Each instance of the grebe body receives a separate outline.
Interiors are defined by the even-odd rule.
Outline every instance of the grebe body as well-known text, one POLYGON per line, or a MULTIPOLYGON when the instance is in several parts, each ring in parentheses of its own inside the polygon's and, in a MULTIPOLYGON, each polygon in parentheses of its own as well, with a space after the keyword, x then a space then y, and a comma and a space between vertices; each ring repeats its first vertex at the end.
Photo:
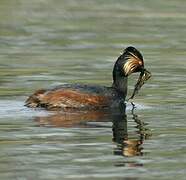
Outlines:
POLYGON ((113 70, 113 82, 111 87, 100 86, 94 85, 72 84, 66 84, 58 86, 54 88, 48 89, 42 89, 38 90, 27 99, 25 106, 33 108, 39 107, 49 109, 64 109, 62 110, 71 109, 95 109, 110 108, 119 106, 119 103, 125 100, 127 93, 127 84, 128 76, 133 73, 138 72, 144 72, 144 65, 143 58, 140 52, 136 48, 132 47, 127 47, 123 52, 118 58, 115 63, 113 70))

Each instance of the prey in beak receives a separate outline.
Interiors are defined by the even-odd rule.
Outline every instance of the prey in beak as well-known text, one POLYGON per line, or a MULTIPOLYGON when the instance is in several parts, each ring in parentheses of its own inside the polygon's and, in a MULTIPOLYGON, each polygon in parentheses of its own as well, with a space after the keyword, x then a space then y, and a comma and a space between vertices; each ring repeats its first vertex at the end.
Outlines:
POLYGON ((141 72, 137 82, 135 85, 133 92, 131 96, 128 100, 135 98, 134 97, 138 92, 146 81, 151 77, 151 73, 145 69, 144 68, 141 72))
POLYGON ((135 85, 134 90, 130 98, 128 99, 133 99, 134 97, 138 92, 146 81, 151 77, 151 73, 144 68, 144 63, 142 54, 135 48, 133 47, 129 47, 124 50, 125 60, 123 65, 123 69, 125 76, 129 76, 131 74, 136 72, 140 72, 140 74, 137 83, 135 85))

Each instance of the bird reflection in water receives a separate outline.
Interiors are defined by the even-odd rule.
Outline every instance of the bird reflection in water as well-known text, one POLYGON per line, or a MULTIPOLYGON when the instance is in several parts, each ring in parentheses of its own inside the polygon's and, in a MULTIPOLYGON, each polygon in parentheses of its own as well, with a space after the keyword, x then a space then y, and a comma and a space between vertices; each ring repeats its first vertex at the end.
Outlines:
MULTIPOLYGON (((56 113, 46 117, 38 117, 34 120, 36 120, 40 126, 51 127, 82 127, 80 128, 89 127, 89 128, 96 127, 104 127, 107 122, 113 122, 112 128, 113 132, 113 142, 115 142, 117 147, 114 150, 114 155, 120 155, 129 157, 136 156, 143 156, 143 149, 142 145, 145 139, 148 139, 151 135, 150 130, 144 126, 148 125, 141 120, 140 120, 137 114, 134 113, 136 107, 133 103, 131 113, 132 117, 127 119, 126 108, 126 104, 121 102, 120 108, 116 113, 115 109, 114 112, 106 110, 104 111, 86 111, 78 112, 74 111, 66 112, 54 112, 56 113), (128 132, 128 124, 132 120, 135 124, 135 130, 128 132)), ((130 129, 134 129, 134 127, 130 127, 130 129)))
POLYGON ((151 135, 150 129, 146 128, 147 123, 145 123, 141 120, 139 118, 137 114, 135 114, 135 106, 132 102, 132 111, 131 109, 132 120, 137 124, 134 126, 136 130, 129 133, 128 130, 127 122, 129 122, 129 117, 127 121, 127 116, 123 107, 123 111, 119 114, 114 116, 113 121, 113 141, 117 143, 117 147, 114 150, 114 154, 116 155, 120 155, 129 157, 136 156, 142 156, 143 154, 143 149, 142 145, 144 142, 144 140, 148 139, 151 135))
POLYGON ((109 112, 105 111, 73 111, 69 110, 71 111, 61 112, 55 112, 54 114, 44 117, 38 117, 34 120, 38 122, 40 126, 51 127, 60 127, 69 128, 78 127, 82 128, 86 127, 90 127, 94 126, 93 124, 89 124, 89 122, 105 122, 110 120, 108 120, 109 116, 109 112))

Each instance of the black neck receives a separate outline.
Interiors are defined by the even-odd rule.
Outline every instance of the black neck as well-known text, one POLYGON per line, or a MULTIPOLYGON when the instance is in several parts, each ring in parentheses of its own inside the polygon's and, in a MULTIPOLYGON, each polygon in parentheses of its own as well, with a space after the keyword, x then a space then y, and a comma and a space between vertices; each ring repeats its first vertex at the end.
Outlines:
POLYGON ((120 94, 123 98, 125 98, 127 94, 127 88, 128 82, 127 84, 128 78, 128 76, 125 76, 123 72, 123 62, 124 64, 123 59, 123 55, 121 55, 116 62, 114 66, 113 73, 113 83, 112 87, 116 89, 120 94))

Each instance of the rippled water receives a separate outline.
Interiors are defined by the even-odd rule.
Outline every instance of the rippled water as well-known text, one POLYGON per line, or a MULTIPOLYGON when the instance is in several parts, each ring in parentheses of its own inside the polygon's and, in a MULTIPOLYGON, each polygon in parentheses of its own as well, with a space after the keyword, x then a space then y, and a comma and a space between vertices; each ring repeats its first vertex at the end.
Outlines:
MULTIPOLYGON (((186 157, 186 148, 185 141, 186 133, 185 119, 186 97, 185 93, 186 75, 186 42, 185 38, 186 30, 186 2, 182 0, 156 0, 142 1, 136 0, 117 1, 111 0, 84 0, 80 1, 70 0, 32 0, 28 1, 20 0, 13 1, 9 0, 2 0, 0 8, 0 150, 0 179, 51 179, 129 179, 133 180, 140 179, 185 179, 186 157), (128 102, 126 110, 122 115, 99 112, 88 112, 60 113, 29 109, 23 106, 27 96, 38 88, 52 86, 62 83, 77 82, 110 85, 112 79, 111 75, 113 64, 120 52, 128 45, 134 45, 143 53, 147 69, 154 75, 142 89, 134 101, 136 105, 135 110, 128 102)), ((131 75, 129 84, 130 94, 137 77, 137 75, 131 75)))

